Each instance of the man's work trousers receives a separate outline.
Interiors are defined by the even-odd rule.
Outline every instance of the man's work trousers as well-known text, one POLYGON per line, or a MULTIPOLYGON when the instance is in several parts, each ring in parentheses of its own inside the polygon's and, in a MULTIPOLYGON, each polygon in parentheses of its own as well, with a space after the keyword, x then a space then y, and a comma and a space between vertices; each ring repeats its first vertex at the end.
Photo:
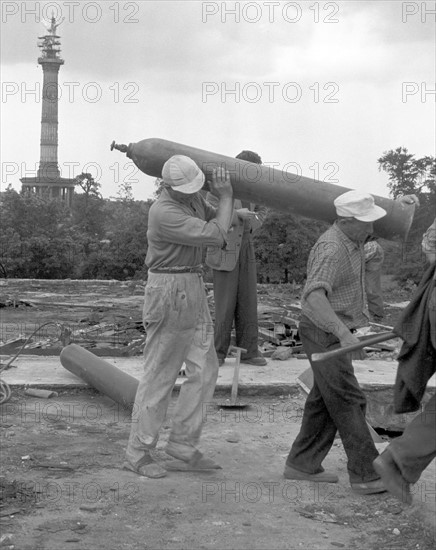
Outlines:
POLYGON ((436 395, 434 395, 424 407, 423 411, 416 416, 407 426, 403 434, 391 442, 388 448, 401 472, 404 479, 410 483, 416 483, 425 469, 436 456, 436 395))
POLYGON ((169 440, 180 445, 188 460, 193 454, 201 436, 203 408, 212 399, 218 374, 218 362, 213 343, 213 327, 202 277, 195 273, 171 274, 157 274, 149 273, 144 297, 143 320, 147 335, 144 351, 145 369, 138 387, 133 411, 131 432, 126 454, 128 460, 133 463, 139 460, 146 450, 156 447, 159 430, 165 420, 172 392, 181 367, 185 361, 187 379, 182 384, 173 417, 169 440))
MULTIPOLYGON (((317 473, 322 471, 321 464, 332 446, 337 431, 339 432, 348 460, 347 467, 351 483, 367 482, 380 478, 371 465, 378 454, 365 420, 366 400, 355 376, 350 356, 346 355, 333 359, 311 363, 314 376, 314 382, 305 404, 301 428, 299 434, 293 444, 286 463, 294 468, 307 473, 317 473)), ((327 351, 338 344, 338 340, 333 334, 324 332, 311 323, 307 318, 303 317, 299 326, 300 337, 305 351, 310 359, 313 353, 319 353, 327 351)))
POLYGON ((382 318, 384 315, 384 303, 381 282, 381 266, 370 266, 368 261, 365 272, 365 287, 369 312, 373 316, 382 318))
POLYGON ((235 325, 236 339, 236 346, 246 349, 247 353, 242 354, 243 359, 258 357, 258 329, 257 306, 257 278, 255 256, 253 244, 247 234, 243 234, 240 253, 235 268, 231 271, 221 271, 213 270, 213 275, 215 310, 215 348, 219 359, 225 359, 230 345, 233 320, 235 325))

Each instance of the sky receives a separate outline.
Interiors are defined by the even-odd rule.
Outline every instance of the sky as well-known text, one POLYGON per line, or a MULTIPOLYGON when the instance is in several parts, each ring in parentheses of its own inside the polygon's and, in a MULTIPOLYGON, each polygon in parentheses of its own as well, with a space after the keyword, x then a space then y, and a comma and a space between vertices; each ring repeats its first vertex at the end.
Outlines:
POLYGON ((110 142, 130 144, 146 138, 160 138, 234 157, 244 148, 258 152, 265 163, 297 174, 388 197, 387 174, 378 170, 377 160, 384 152, 402 146, 418 157, 435 154, 435 2, 374 1, 294 2, 111 1, 3 2, 1 20, 1 146, 2 190, 9 184, 19 191, 21 177, 34 175, 39 163, 42 69, 38 62, 38 37, 47 33, 44 25, 53 13, 57 19, 64 63, 59 72, 59 137, 58 160, 63 178, 89 171, 100 184, 103 197, 116 197, 123 182, 131 185, 135 200, 151 199, 155 188, 154 179, 140 172, 124 154, 110 151, 110 142))

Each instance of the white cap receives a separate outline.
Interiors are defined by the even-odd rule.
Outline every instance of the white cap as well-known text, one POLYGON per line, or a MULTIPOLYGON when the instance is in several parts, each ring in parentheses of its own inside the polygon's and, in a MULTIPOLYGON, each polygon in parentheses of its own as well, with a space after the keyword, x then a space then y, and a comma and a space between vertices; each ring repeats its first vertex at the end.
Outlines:
POLYGON ((204 174, 192 159, 183 155, 174 155, 166 161, 162 169, 162 178, 164 182, 179 192, 187 194, 192 194, 200 190, 204 184, 205 178, 204 174))
POLYGON ((352 190, 341 195, 334 200, 337 215, 343 217, 352 217, 360 221, 367 222, 372 222, 378 220, 386 215, 386 211, 382 208, 376 205, 372 195, 352 190))

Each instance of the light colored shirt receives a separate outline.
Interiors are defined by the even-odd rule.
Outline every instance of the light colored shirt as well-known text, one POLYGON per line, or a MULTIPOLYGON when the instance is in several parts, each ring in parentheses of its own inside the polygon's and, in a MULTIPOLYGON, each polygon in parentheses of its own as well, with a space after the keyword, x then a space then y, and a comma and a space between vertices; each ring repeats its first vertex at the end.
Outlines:
MULTIPOLYGON (((206 264, 214 270, 225 271, 233 271, 236 267, 244 238, 251 241, 254 233, 262 224, 266 217, 268 211, 266 207, 262 206, 257 206, 251 203, 244 204, 241 200, 234 199, 234 211, 232 225, 229 230, 227 236, 227 244, 225 248, 209 247, 206 256, 206 264), (253 218, 241 220, 237 215, 236 211, 244 206, 257 213, 253 218)), ((213 206, 218 205, 218 198, 209 191, 206 196, 206 201, 213 206)), ((255 269, 255 263, 253 262, 251 267, 255 269)))
POLYGON ((350 329, 368 325, 369 316, 365 305, 364 274, 364 253, 363 246, 349 239, 339 228, 336 223, 323 234, 314 245, 309 255, 307 270, 307 279, 302 296, 302 313, 318 326, 327 332, 331 332, 328 326, 320 326, 319 319, 315 319, 314 315, 307 303, 306 298, 312 291, 320 289, 325 290, 327 298, 339 319, 350 329))
POLYGON ((199 265, 202 260, 202 248, 208 246, 223 247, 226 243, 226 233, 216 220, 216 209, 209 205, 199 193, 188 195, 180 200, 174 199, 170 194, 168 190, 164 188, 156 202, 151 207, 149 213, 147 237, 148 241, 148 248, 145 261, 146 265, 151 269, 199 265))

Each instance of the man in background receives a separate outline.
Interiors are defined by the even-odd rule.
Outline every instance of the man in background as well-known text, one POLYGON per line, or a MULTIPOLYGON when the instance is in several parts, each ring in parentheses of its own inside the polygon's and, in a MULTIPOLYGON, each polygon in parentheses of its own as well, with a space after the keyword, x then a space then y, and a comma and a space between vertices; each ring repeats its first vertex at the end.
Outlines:
MULTIPOLYGON (((253 234, 262 224, 266 216, 267 208, 262 206, 258 207, 245 201, 235 200, 234 205, 235 213, 233 225, 228 234, 226 249, 209 248, 206 258, 206 264, 213 269, 213 276, 215 311, 215 347, 220 367, 224 363, 230 344, 232 327, 234 322, 236 337, 236 346, 247 350, 241 354, 241 362, 253 365, 262 366, 267 364, 266 360, 260 353, 258 349, 257 283, 257 275, 255 253, 253 242, 253 234)), ((243 151, 235 158, 257 164, 262 164, 260 156, 256 153, 251 151, 243 151)), ((216 198, 209 192, 206 199, 212 204, 216 204, 216 198)))
POLYGON ((376 322, 382 321, 384 314, 384 304, 381 280, 382 267, 384 259, 384 251, 379 242, 375 239, 371 239, 364 245, 365 259, 365 283, 368 309, 372 319, 376 322))

